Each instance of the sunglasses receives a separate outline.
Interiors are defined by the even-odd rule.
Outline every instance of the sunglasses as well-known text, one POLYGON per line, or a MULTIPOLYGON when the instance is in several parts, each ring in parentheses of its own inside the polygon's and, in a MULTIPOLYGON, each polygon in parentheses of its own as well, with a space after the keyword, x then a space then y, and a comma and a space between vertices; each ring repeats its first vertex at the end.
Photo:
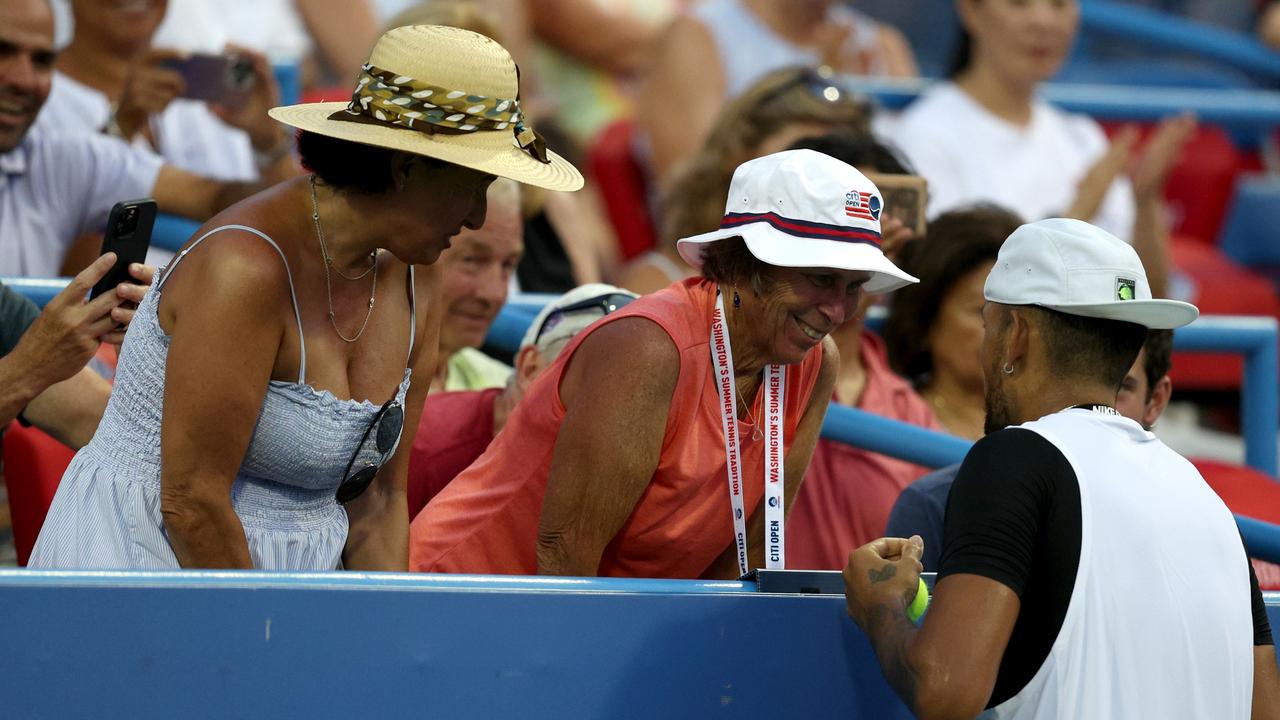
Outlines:
POLYGON ((397 446, 403 426, 404 418, 403 408, 397 398, 393 397, 379 409, 370 425, 365 431, 344 473, 342 482, 335 492, 335 498, 338 503, 345 505, 358 497, 365 492, 397 446), (378 463, 365 460, 359 467, 356 462, 369 447, 371 442, 379 457, 378 463))
POLYGON ((839 102, 843 99, 850 102, 859 103, 859 99, 840 87, 829 69, 824 72, 812 69, 805 69, 786 82, 778 86, 759 101, 758 106, 765 107, 797 88, 802 86, 813 96, 817 99, 831 103, 839 102))
POLYGON ((609 293, 584 300, 555 310, 544 318, 535 335, 534 340, 535 344, 546 332, 551 330, 567 318, 575 314, 590 310, 599 310, 602 316, 612 313, 636 299, 631 295, 623 293, 609 293))

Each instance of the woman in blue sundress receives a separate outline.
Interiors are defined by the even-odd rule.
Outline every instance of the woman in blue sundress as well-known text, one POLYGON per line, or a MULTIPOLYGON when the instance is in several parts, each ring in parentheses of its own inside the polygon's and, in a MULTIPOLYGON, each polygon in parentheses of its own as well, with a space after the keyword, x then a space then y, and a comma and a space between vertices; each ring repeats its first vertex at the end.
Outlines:
POLYGON ((126 334, 112 399, 96 434, 69 465, 33 552, 30 566, 50 568, 212 568, 405 570, 407 566, 406 449, 398 452, 406 425, 413 435, 435 364, 441 315, 437 259, 460 229, 484 223, 486 189, 496 175, 556 190, 575 190, 583 182, 575 168, 548 150, 520 116, 516 70, 505 49, 482 36, 449 28, 420 26, 395 29, 378 42, 349 103, 319 103, 272 109, 272 117, 299 129, 299 155, 311 173, 254 196, 213 218, 157 278, 126 334))

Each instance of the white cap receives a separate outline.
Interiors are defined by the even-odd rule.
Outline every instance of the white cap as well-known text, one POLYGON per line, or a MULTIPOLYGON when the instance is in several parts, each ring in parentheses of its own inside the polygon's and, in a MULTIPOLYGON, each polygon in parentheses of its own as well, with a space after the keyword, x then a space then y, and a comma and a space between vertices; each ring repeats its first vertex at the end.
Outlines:
POLYGON ((636 293, 604 283, 590 283, 576 287, 544 306, 536 316, 523 337, 520 348, 535 345, 544 355, 547 362, 551 361, 568 340, 597 320, 617 309, 618 304, 613 296, 622 296, 629 299, 637 298, 636 293), (599 299, 598 312, 593 312, 593 308, 582 308, 581 312, 567 314, 553 325, 543 328, 551 314, 571 306, 584 304, 594 299, 599 299))
POLYGON ((1200 311, 1192 304, 1173 300, 1153 299, 1143 265, 1133 248, 1109 233, 1085 222, 1073 219, 1053 218, 1022 225, 1005 240, 984 286, 984 296, 987 301, 1010 305, 1036 305, 1073 315, 1130 322, 1154 329, 1170 329, 1186 325, 1198 317, 1200 311))
POLYGON ((855 168, 824 153, 804 149, 784 151, 747 161, 736 169, 730 185, 724 217, 718 230, 678 240, 678 252, 694 269, 701 269, 707 244, 740 235, 755 258, 772 266, 830 268, 871 272, 871 277, 863 288, 869 293, 885 293, 919 281, 896 266, 881 251, 880 217, 884 202, 876 186, 855 168))

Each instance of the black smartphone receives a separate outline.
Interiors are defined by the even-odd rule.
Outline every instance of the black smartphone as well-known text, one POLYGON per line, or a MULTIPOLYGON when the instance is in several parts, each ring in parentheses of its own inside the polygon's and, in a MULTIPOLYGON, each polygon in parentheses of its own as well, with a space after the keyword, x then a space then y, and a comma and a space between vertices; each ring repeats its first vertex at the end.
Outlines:
POLYGON ((112 290, 121 283, 133 281, 128 271, 130 264, 144 262, 148 251, 157 210, 156 202, 151 198, 119 202, 114 205, 109 215, 101 253, 114 252, 117 256, 117 262, 112 268, 92 289, 90 299, 112 290))

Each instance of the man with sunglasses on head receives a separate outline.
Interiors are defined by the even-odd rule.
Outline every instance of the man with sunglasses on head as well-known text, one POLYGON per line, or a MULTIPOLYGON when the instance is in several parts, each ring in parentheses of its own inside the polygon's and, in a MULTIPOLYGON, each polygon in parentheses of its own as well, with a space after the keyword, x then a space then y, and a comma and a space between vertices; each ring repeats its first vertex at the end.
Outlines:
POLYGON ((515 369, 504 387, 431 393, 425 402, 422 419, 414 440, 408 472, 408 512, 411 520, 449 482, 483 453, 491 441, 502 429, 510 413, 522 399, 526 390, 576 334, 598 319, 629 303, 638 295, 611 285, 592 283, 573 289, 544 307, 528 328, 515 357, 515 369))

